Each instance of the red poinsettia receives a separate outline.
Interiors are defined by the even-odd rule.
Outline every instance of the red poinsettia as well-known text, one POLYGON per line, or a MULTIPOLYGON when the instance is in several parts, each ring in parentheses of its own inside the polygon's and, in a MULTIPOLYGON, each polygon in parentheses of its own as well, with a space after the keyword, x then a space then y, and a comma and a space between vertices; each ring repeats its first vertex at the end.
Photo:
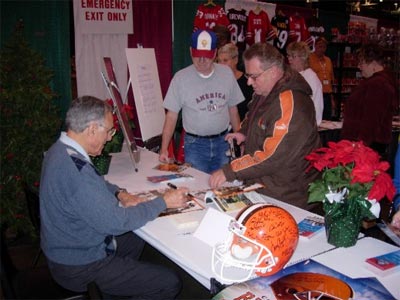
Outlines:
MULTIPOLYGON (((133 107, 127 104, 124 104, 122 108, 121 114, 125 114, 133 129, 133 120, 134 118, 133 107)), ((117 114, 113 114, 114 127, 115 127, 117 131, 120 131, 120 126, 117 114)), ((111 106, 114 107, 113 100, 111 99, 106 99, 107 103, 111 106)))
POLYGON ((309 168, 315 168, 322 173, 322 179, 318 180, 310 185, 309 191, 310 193, 309 202, 323 201, 326 194, 339 191, 345 188, 349 191, 349 196, 352 198, 380 200, 386 196, 388 200, 392 200, 395 193, 395 189, 391 178, 386 172, 390 166, 388 162, 380 160, 378 153, 366 146, 361 142, 354 142, 346 140, 342 140, 336 143, 330 141, 327 147, 320 148, 305 157, 311 163, 309 168))

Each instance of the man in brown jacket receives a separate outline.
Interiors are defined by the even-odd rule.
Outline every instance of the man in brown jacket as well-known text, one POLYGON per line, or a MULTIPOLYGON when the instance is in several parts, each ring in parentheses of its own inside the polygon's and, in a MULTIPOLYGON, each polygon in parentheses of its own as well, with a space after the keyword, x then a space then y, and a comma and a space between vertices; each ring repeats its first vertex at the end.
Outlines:
POLYGON ((307 204, 309 183, 315 180, 318 175, 316 170, 306 171, 309 163, 303 158, 321 145, 316 123, 314 106, 310 97, 311 89, 302 76, 288 67, 279 51, 269 44, 259 43, 251 46, 243 55, 249 85, 253 85, 254 93, 253 98, 249 105, 249 111, 238 132, 227 135, 226 140, 236 139, 238 144, 244 144, 244 152, 242 156, 225 165, 211 175, 209 182, 212 188, 217 188, 227 181, 239 180, 249 184, 257 182, 264 184, 265 188, 258 191, 266 195, 305 209, 311 209, 307 204))

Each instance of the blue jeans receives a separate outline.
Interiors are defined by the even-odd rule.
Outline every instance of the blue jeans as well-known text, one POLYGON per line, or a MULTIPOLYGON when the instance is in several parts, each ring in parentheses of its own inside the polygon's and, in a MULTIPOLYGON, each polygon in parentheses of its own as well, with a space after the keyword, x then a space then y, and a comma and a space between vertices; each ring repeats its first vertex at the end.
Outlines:
POLYGON ((224 164, 228 163, 229 160, 226 154, 229 148, 228 142, 224 141, 224 136, 213 138, 209 138, 195 137, 185 134, 184 139, 185 162, 190 163, 193 167, 206 173, 211 173, 216 170, 221 168, 224 164))

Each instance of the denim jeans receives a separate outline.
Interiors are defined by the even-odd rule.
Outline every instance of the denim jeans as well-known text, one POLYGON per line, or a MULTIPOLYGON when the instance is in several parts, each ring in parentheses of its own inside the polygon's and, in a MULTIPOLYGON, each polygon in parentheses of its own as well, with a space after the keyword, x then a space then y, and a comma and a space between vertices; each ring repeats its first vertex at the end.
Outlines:
POLYGON ((229 148, 228 142, 225 141, 223 136, 212 138, 195 137, 185 134, 184 139, 185 162, 191 164, 195 168, 202 171, 207 173, 211 173, 216 170, 221 168, 224 164, 228 163, 229 159, 226 153, 229 148))

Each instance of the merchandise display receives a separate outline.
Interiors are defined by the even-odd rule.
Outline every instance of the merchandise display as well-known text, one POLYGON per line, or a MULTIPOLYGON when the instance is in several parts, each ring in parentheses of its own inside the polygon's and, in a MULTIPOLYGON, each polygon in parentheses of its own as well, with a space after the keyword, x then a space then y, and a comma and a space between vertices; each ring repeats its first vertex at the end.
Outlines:
POLYGON ((231 31, 231 42, 235 44, 238 47, 239 53, 243 53, 246 48, 246 39, 247 21, 247 17, 246 10, 243 9, 239 10, 234 8, 228 10, 227 15, 228 19, 230 23, 229 27, 231 31))
POLYGON ((306 42, 309 46, 312 46, 312 40, 305 21, 304 17, 300 15, 297 11, 294 15, 290 16, 290 31, 289 33, 290 41, 298 41, 296 42, 302 41, 306 42))
POLYGON ((259 10, 251 10, 248 15, 247 34, 246 32, 247 45, 251 45, 258 42, 265 42, 273 40, 275 37, 275 33, 271 25, 268 15, 265 11, 259 10))
POLYGON ((194 32, 200 29, 213 29, 216 24, 226 26, 228 27, 230 23, 222 6, 214 4, 215 3, 209 1, 210 3, 203 4, 199 5, 194 19, 194 25, 193 32, 194 32))
POLYGON ((271 19, 271 25, 275 28, 276 34, 273 45, 283 54, 285 55, 286 53, 286 46, 288 45, 289 37, 289 29, 290 31, 289 22, 289 17, 284 14, 280 9, 275 16, 271 19))

